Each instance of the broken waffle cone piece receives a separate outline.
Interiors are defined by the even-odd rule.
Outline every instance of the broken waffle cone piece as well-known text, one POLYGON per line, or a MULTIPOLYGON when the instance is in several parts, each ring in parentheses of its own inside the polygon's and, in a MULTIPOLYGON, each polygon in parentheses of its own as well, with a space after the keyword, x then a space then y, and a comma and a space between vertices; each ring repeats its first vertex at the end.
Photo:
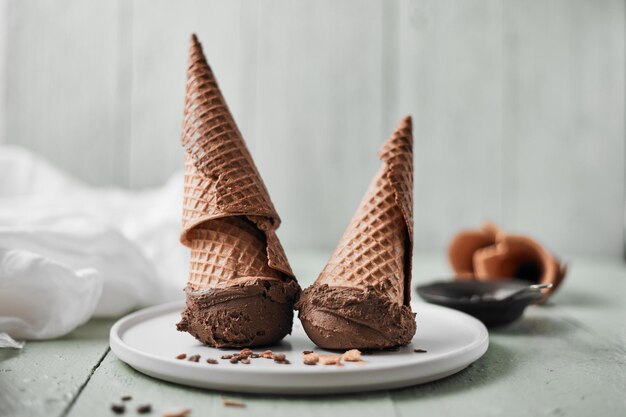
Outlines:
POLYGON ((466 278, 471 280, 474 276, 474 266, 473 259, 474 253, 478 250, 495 244, 497 234, 502 231, 493 224, 487 223, 479 230, 463 230, 456 234, 451 243, 448 251, 449 261, 457 277, 461 279, 466 278))
POLYGON ((292 330, 293 304, 300 290, 275 232, 280 222, 269 195, 207 63, 195 34, 191 40, 182 142, 185 149, 185 178, 183 198, 183 226, 179 240, 191 249, 189 277, 186 289, 186 307, 177 326, 179 331, 187 331, 203 343, 216 347, 246 347, 276 343, 292 330))
POLYGON ((415 316, 410 309, 410 292, 413 227, 412 207, 413 181, 412 129, 410 117, 406 117, 391 137, 384 145, 379 154, 383 164, 370 186, 333 254, 314 284, 303 292, 296 306, 304 329, 313 342, 322 348, 339 350, 354 349, 381 349, 406 344, 411 341, 416 329, 415 316))
POLYGON ((496 226, 487 223, 481 230, 471 231, 462 231, 454 237, 449 249, 449 257, 450 263, 458 279, 469 279, 485 281, 491 280, 516 279, 528 281, 533 284, 552 284, 552 288, 543 290, 544 297, 539 301, 545 301, 559 287, 565 276, 567 271, 566 265, 561 264, 555 257, 536 241, 527 236, 507 234, 496 226))

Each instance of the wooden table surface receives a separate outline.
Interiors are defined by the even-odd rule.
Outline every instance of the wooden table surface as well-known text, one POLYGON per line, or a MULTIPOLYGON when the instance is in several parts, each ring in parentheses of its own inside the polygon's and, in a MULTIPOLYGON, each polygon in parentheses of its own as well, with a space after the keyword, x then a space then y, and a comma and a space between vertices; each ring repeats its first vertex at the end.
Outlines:
MULTIPOLYGON (((531 306, 522 319, 507 327, 490 331, 490 348, 484 356, 464 371, 436 382, 404 389, 352 395, 287 397, 263 395, 242 395, 201 390, 159 381, 135 371, 116 358, 108 347, 108 332, 114 320, 93 320, 64 338, 50 341, 28 342, 23 350, 0 349, 0 417, 111 416, 110 405, 126 394, 134 396, 125 415, 137 415, 134 407, 141 403, 152 403, 154 412, 148 415, 160 416, 165 409, 190 408, 193 416, 334 416, 497 416, 626 416, 626 267, 620 259, 573 259, 570 263, 571 271, 564 285, 547 306, 531 306), (224 407, 223 397, 246 403, 246 408, 224 407)), ((291 261, 303 286, 310 283, 324 264, 327 254, 310 252, 293 255, 291 261)), ((414 283, 423 283, 448 274, 443 257, 418 255, 415 260, 414 283)))

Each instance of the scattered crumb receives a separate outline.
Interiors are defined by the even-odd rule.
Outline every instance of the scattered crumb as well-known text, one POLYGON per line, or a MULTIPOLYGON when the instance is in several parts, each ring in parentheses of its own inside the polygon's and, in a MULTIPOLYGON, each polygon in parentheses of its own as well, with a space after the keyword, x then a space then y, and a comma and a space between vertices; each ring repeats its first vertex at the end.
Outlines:
POLYGON ((272 351, 271 350, 267 350, 263 352, 259 355, 263 358, 269 359, 273 359, 274 355, 272 351))
POLYGON ((303 352, 304 355, 310 354, 315 352, 310 350, 306 350, 304 351, 303 352))
POLYGON ((240 353, 242 355, 250 356, 251 355, 254 353, 251 349, 247 348, 245 348, 241 350, 240 353))
POLYGON ((277 362, 284 361, 286 359, 286 355, 282 353, 277 353, 273 355, 273 359, 277 362))
POLYGON ((259 354, 253 353, 250 355, 250 358, 259 358, 260 356, 259 354))
POLYGON ((307 352, 311 352, 303 354, 303 360, 304 364, 309 365, 315 365, 319 362, 320 358, 318 354, 310 351, 304 351, 307 352))
POLYGON ((247 365, 251 363, 249 359, 245 358, 241 359, 240 360, 240 361, 242 364, 246 364, 247 365))
POLYGON ((359 362, 361 359, 361 353, 360 351, 356 349, 352 349, 345 352, 342 356, 342 360, 348 362, 359 362))
POLYGON ((239 362, 239 358, 237 357, 233 357, 230 359, 230 363, 233 364, 237 364, 239 362))
POLYGON ((176 359, 185 359, 187 357, 186 353, 182 353, 178 355, 177 354, 176 359))
POLYGON ((200 358, 200 355, 196 355, 198 354, 194 355, 193 355, 189 357, 188 361, 195 362, 199 362, 200 358))
POLYGON ((207 363, 212 364, 217 364, 219 363, 216 359, 210 358, 209 357, 206 361, 207 363))
POLYGON ((128 401, 132 400, 132 396, 128 395, 124 395, 126 396, 122 396, 121 399, 123 401, 128 401))
POLYGON ((419 348, 415 349, 414 348, 413 352, 418 353, 426 353, 427 351, 427 350, 419 348))
POLYGON ((242 402, 235 401, 225 398, 223 398, 223 405, 229 407, 238 407, 242 408, 246 407, 246 404, 242 402))
POLYGON ((319 355, 319 362, 324 365, 336 365, 340 363, 341 361, 342 355, 319 355))
POLYGON ((163 417, 186 417, 191 413, 191 409, 180 409, 182 410, 173 411, 169 411, 162 414, 163 417))
POLYGON ((149 404, 144 404, 146 405, 142 405, 138 406, 136 410, 138 414, 144 414, 151 413, 152 411, 152 406, 149 404))
POLYGON ((125 406, 122 404, 112 404, 111 406, 111 410, 116 414, 124 414, 125 412, 125 406))
POLYGON ((227 354, 226 355, 222 355, 221 358, 222 359, 230 359, 234 356, 233 355, 227 354))

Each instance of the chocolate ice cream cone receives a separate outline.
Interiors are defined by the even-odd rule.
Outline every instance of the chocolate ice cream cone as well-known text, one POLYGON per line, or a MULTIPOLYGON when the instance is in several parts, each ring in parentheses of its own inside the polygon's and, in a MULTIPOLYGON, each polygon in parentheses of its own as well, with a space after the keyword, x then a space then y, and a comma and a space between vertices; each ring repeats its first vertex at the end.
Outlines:
POLYGON ((280 222, 267 191, 208 65, 197 38, 193 35, 191 40, 182 142, 185 149, 185 178, 181 242, 191 248, 189 279, 186 289, 187 302, 177 329, 188 332, 205 344, 217 347, 234 347, 263 345, 277 342, 290 332, 293 318, 292 306, 300 290, 275 232, 280 222))
POLYGON ((413 225, 412 210, 413 178, 412 130, 410 117, 406 117, 392 136, 384 145, 379 154, 383 164, 370 186, 337 247, 315 283, 304 291, 296 307, 300 312, 300 319, 307 334, 319 347, 330 349, 381 349, 409 343, 416 331, 415 319, 410 307, 410 292, 413 225))

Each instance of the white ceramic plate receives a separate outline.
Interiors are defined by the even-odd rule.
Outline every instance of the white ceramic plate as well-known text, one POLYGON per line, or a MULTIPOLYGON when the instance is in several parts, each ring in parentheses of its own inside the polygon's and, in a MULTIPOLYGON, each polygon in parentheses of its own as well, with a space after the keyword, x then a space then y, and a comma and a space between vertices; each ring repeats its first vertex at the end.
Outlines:
MULTIPOLYGON (((210 348, 201 344, 189 334, 176 331, 175 325, 179 320, 182 304, 177 302, 144 309, 120 319, 111 329, 110 344, 113 351, 120 359, 137 370, 153 377, 180 384, 226 391, 287 394, 314 394, 368 391, 404 387, 436 380, 457 373, 482 356, 488 348, 488 332, 481 322, 461 312, 430 304, 414 303, 413 308, 417 315, 417 332, 412 344, 392 352, 381 352, 363 356, 364 364, 347 363, 343 366, 325 365, 303 365, 302 350, 313 350, 320 353, 330 353, 317 348, 307 337, 298 319, 294 320, 293 332, 280 343, 269 348, 276 353, 285 353, 291 365, 278 364, 268 359, 252 359, 250 364, 232 364, 227 360, 219 359, 224 354, 237 352, 239 350, 210 348), (175 359, 180 353, 202 355, 199 363, 175 359), (219 364, 213 365, 206 363, 207 358, 218 359, 219 364), (427 353, 414 353, 415 348, 427 349, 427 353)), ((266 349, 255 349, 259 352, 266 349)))

